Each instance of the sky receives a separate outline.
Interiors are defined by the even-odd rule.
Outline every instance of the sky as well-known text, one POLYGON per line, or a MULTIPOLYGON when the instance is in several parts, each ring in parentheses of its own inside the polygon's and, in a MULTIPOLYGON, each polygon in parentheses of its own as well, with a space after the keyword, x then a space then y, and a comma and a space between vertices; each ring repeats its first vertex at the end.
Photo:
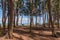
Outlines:
MULTIPOLYGON (((23 16, 22 24, 29 24, 30 20, 29 21, 28 23, 28 17, 27 16, 23 16)), ((0 24, 2 24, 2 11, 0 7, 0 24)), ((21 15, 19 18, 19 22, 18 22, 20 26, 21 20, 21 15)), ((36 17, 33 17, 34 21, 33 19, 34 25, 36 20, 35 19, 35 18, 36 17)), ((43 20, 42 22, 43 18, 41 16, 41 21, 40 22, 43 23, 43 20)), ((37 21, 39 24, 39 22, 40 18, 38 17, 37 19, 39 20, 37 21)), ((7 22, 7 21, 6 20, 6 22, 7 22)))
MULTIPOLYGON (((30 19, 28 23, 28 17, 27 16, 23 16, 22 23, 23 24, 29 24, 30 23, 30 19)), ((0 6, 0 24, 2 24, 2 10, 0 6)), ((36 22, 40 23, 40 21, 42 25, 43 22, 43 18, 41 17, 42 18, 37 17, 38 21, 36 22), (38 20, 42 19, 41 20, 41 21, 38 20)), ((21 16, 19 16, 19 22, 18 22, 20 26, 21 22, 21 16)), ((34 25, 36 21, 35 17, 34 16, 33 19, 34 25)), ((7 19, 6 24, 8 21, 7 19)))
MULTIPOLYGON (((28 17, 25 16, 23 16, 23 20, 22 21, 23 24, 29 24, 30 21, 28 22, 28 17)), ((2 24, 2 9, 1 6, 0 6, 0 24, 2 24)), ((41 21, 39 22, 40 18, 39 17, 37 18, 38 20, 37 22, 40 23, 41 22, 41 25, 43 23, 43 18, 41 17, 41 21)), ((36 21, 35 17, 33 17, 33 21, 35 25, 35 21, 36 21)), ((19 17, 19 25, 21 22, 20 21, 21 21, 21 16, 19 17)), ((23 2, 26 3, 26 1, 23 2)), ((0 5, 1 5, 1 4, 0 5)), ((24 4, 25 5, 25 4, 24 4)), ((6 22, 7 22, 7 21, 6 22)))
MULTIPOLYGON (((23 17, 22 24, 29 24, 31 22, 29 21, 28 23, 28 17, 24 16, 23 17)), ((2 24, 2 7, 0 5, 0 24, 2 24)), ((18 22, 20 25, 21 21, 20 23, 21 19, 21 15, 19 18, 19 22, 18 22)), ((34 20, 33 20, 35 24, 36 19, 35 21, 35 17, 33 17, 34 20)), ((8 21, 7 19, 6 24, 8 21)), ((25 1, 24 1, 25 3, 27 2, 25 1)), ((0 4, 1 4, 1 3, 0 2, 0 4)), ((38 17, 38 19, 39 19, 39 18, 38 17)), ((41 20, 41 22, 42 22, 42 21, 41 20)))
POLYGON ((0 7, 0 23, 2 23, 2 11, 0 7))
MULTIPOLYGON (((31 21, 28 22, 28 17, 27 16, 23 16, 22 24, 23 22, 23 24, 27 24, 31 21)), ((2 24, 2 9, 0 7, 0 24, 2 24)), ((19 18, 19 22, 18 22, 20 25, 21 21, 20 23, 21 19, 21 15, 19 18)), ((35 21, 35 17, 33 17, 34 20, 33 20, 35 24, 36 19, 35 21)), ((38 19, 39 21, 39 16, 38 19)), ((38 20, 37 22, 39 22, 38 20)), ((42 20, 41 22, 43 22, 42 20)), ((41 19, 42 19, 42 18, 41 17, 41 19)))

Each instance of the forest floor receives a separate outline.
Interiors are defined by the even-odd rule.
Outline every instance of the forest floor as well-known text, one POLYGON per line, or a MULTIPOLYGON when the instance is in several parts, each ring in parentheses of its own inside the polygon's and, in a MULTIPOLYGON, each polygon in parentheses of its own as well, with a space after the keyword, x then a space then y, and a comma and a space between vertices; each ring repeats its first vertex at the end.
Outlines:
POLYGON ((0 36, 0 40, 60 40, 60 36, 58 37, 52 37, 52 34, 51 29, 47 29, 46 27, 46 29, 40 28, 32 27, 32 33, 29 32, 29 28, 27 27, 16 27, 15 29, 14 27, 13 39, 5 39, 5 36, 1 37, 0 36), (43 30, 42 31, 42 29, 43 29, 43 30))

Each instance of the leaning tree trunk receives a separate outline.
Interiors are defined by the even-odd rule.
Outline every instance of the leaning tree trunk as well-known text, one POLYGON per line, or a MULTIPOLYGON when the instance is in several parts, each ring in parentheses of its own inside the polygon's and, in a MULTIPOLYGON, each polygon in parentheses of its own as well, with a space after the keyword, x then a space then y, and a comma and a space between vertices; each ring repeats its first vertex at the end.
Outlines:
POLYGON ((14 17, 14 0, 8 0, 8 38, 12 38, 13 37, 12 34, 13 36, 12 32, 13 34, 13 29, 14 17))
POLYGON ((48 7, 49 17, 50 23, 52 27, 52 36, 55 36, 54 25, 52 21, 51 9, 51 4, 50 0, 47 0, 48 4, 47 3, 48 7))

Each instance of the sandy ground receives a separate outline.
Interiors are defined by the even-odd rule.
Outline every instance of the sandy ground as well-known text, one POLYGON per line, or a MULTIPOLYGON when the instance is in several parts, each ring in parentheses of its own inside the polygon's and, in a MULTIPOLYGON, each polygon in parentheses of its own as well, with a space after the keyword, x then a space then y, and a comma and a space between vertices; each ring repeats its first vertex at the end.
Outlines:
POLYGON ((57 38, 55 37, 50 36, 52 35, 51 31, 47 31, 39 30, 32 29, 32 33, 30 35, 29 30, 29 28, 25 28, 19 27, 20 28, 15 28, 14 31, 13 36, 14 34, 13 39, 5 39, 5 37, 0 37, 0 40, 60 40, 60 37, 57 38))

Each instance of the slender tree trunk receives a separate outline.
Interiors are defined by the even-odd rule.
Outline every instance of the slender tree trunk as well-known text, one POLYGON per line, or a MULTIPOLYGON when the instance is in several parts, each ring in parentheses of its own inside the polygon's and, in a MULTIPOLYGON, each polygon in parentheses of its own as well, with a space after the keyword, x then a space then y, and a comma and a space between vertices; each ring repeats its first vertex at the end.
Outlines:
MULTIPOLYGON (((48 27, 51 28, 50 20, 48 16, 48 27)), ((48 15, 49 16, 49 15, 48 15)))
POLYGON ((21 27, 22 25, 22 15, 21 17, 21 27))
POLYGON ((16 26, 17 27, 18 26, 19 16, 19 11, 18 9, 17 15, 16 26))
POLYGON ((28 26, 29 24, 29 15, 28 17, 28 26))
POLYGON ((57 8, 57 14, 58 12, 57 17, 57 26, 59 29, 59 10, 57 8))
POLYGON ((3 29, 5 32, 6 24, 6 0, 3 0, 3 5, 2 3, 3 7, 3 12, 2 19, 3 29))
POLYGON ((36 16, 36 28, 37 26, 37 14, 36 16))
POLYGON ((43 14, 43 27, 45 27, 45 16, 43 14))
POLYGON ((52 27, 52 36, 55 36, 54 25, 52 21, 51 9, 51 4, 50 0, 47 0, 48 4, 47 3, 48 7, 49 12, 48 10, 49 13, 49 17, 50 23, 52 27))
MULTIPOLYGON (((40 16, 39 14, 40 19, 39 17, 39 24, 41 21, 41 13, 39 12, 40 16)), ((40 6, 39 4, 39 8, 40 10, 40 6)), ((41 24, 40 23, 40 25, 41 25, 41 24)))
POLYGON ((33 22, 33 12, 31 12, 30 17, 30 34, 32 32, 33 22))
POLYGON ((15 20, 16 16, 16 13, 17 15, 16 10, 16 2, 13 3, 15 3, 14 12, 14 27, 16 27, 16 20, 15 22, 16 18, 15 20))
POLYGON ((21 15, 21 26, 24 26, 22 25, 23 19, 23 15, 21 15))
POLYGON ((0 35, 2 35, 1 24, 0 25, 0 35))
POLYGON ((42 2, 42 8, 43 20, 43 27, 45 27, 45 12, 44 7, 45 9, 44 5, 45 6, 44 2, 42 2))
MULTIPOLYGON (((47 22, 46 23, 47 19, 47 14, 45 12, 45 25, 48 25, 46 24, 47 22)), ((48 26, 44 26, 46 27, 48 26)))
POLYGON ((32 33, 33 21, 33 10, 34 12, 33 0, 31 0, 32 3, 30 7, 31 8, 30 15, 30 33, 32 33))
POLYGON ((40 16, 39 20, 40 26, 41 24, 41 18, 40 16))
POLYGON ((59 17, 57 20, 57 25, 58 23, 57 27, 59 28, 59 17))
POLYGON ((3 10, 3 0, 1 0, 2 8, 3 10))
POLYGON ((15 23, 15 18, 16 10, 14 8, 14 28, 16 26, 15 23))
POLYGON ((12 34, 13 36, 12 32, 13 34, 13 28, 14 24, 13 26, 14 20, 14 0, 8 0, 8 38, 13 38, 12 34))
POLYGON ((47 23, 48 28, 50 28, 49 25, 49 15, 47 13, 47 21, 48 25, 47 23))
POLYGON ((57 5, 57 17, 58 27, 59 29, 59 7, 60 3, 59 5, 59 0, 57 0, 58 4, 57 5))

